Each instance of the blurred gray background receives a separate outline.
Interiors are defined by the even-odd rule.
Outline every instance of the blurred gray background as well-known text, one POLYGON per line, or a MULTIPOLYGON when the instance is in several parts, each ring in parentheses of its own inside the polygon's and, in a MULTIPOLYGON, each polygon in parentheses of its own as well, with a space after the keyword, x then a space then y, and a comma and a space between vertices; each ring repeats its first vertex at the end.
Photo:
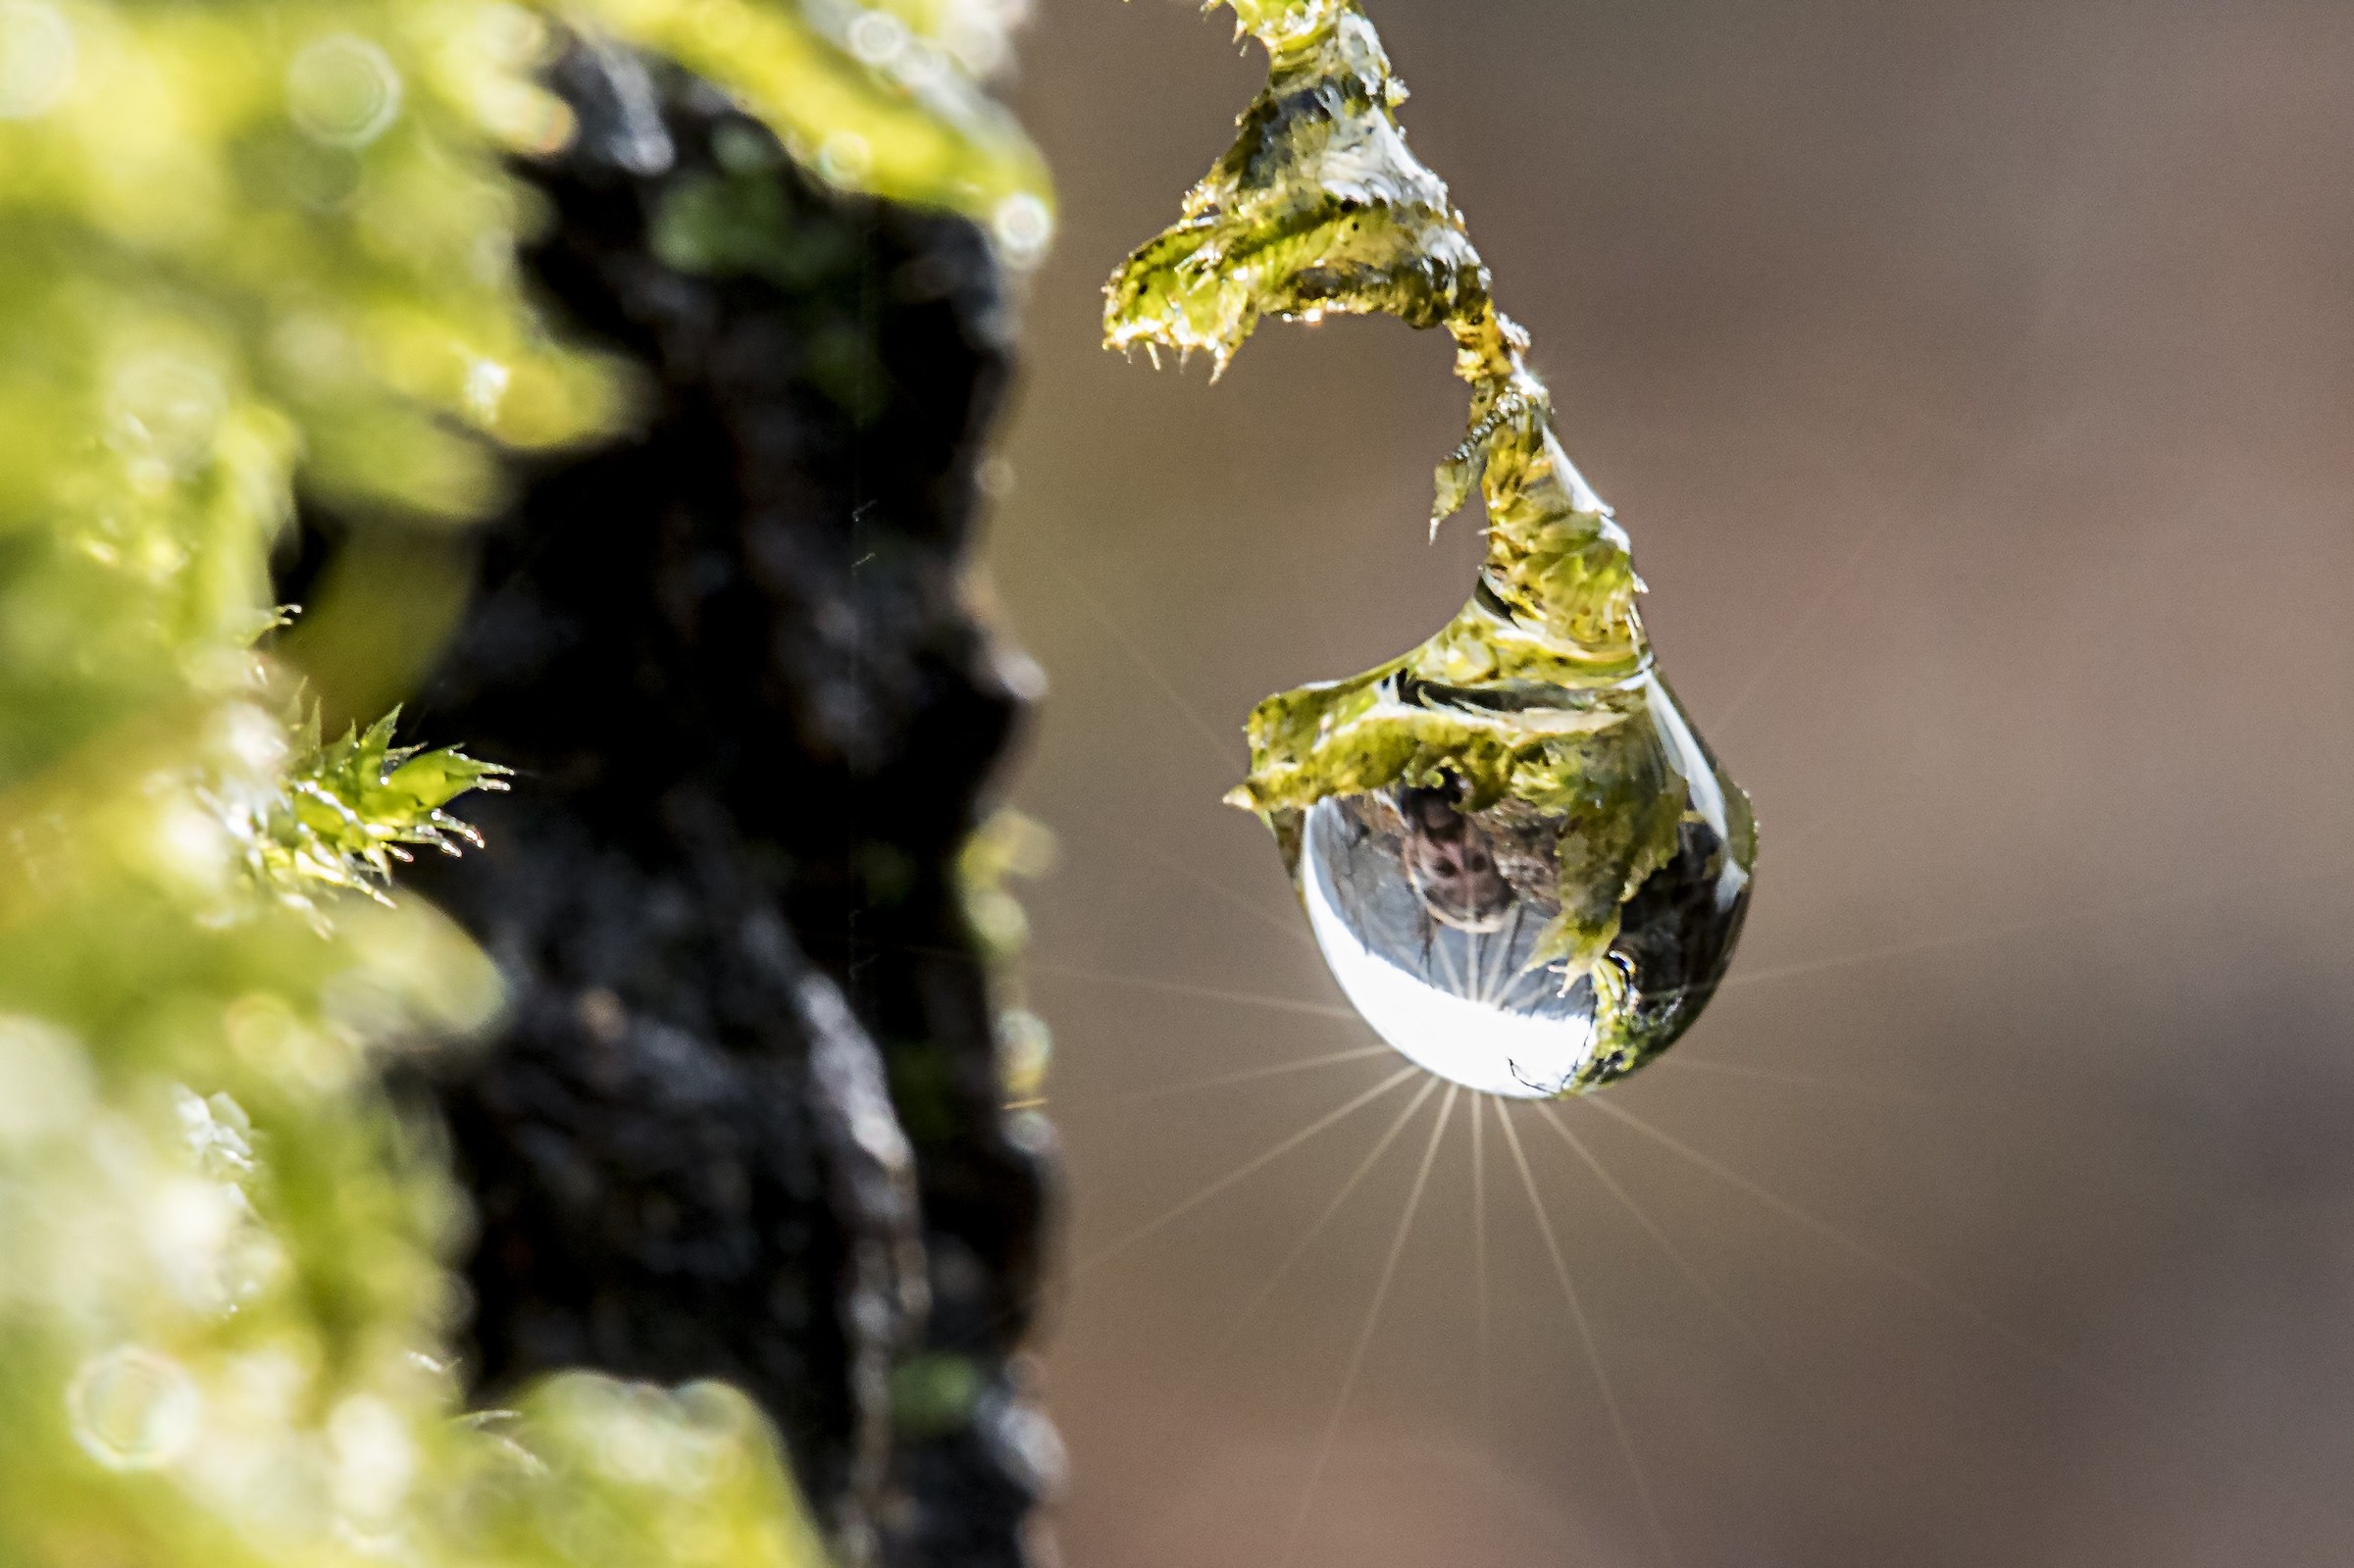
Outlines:
POLYGON ((1674 1055, 1611 1097, 1718 1169, 1583 1105, 1562 1115, 1657 1235, 1533 1116, 1518 1121, 1644 1482, 1636 1482, 1496 1127, 1485 1139, 1493 1374, 1480 1378, 1470 1133, 1458 1104, 1346 1411, 1333 1409, 1438 1104, 1431 1100, 1249 1323, 1234 1321, 1406 1102, 1394 1092, 1093 1267, 1075 1267, 1390 1072, 1382 1057, 1180 1094, 1147 1090, 1363 1044, 1303 932, 1268 835, 1216 798, 1242 770, 1241 719, 1266 691, 1352 672, 1418 641, 1462 602, 1477 550, 1472 517, 1423 542, 1429 466, 1459 437, 1464 399, 1442 341, 1382 321, 1265 329, 1219 385, 1100 353, 1098 284, 1218 153, 1264 69, 1187 3, 1047 0, 1014 96, 1059 171, 1065 229, 1028 303, 1029 367, 993 539, 995 592, 1052 683, 1013 796, 1060 835, 1060 867, 1032 890, 1031 994, 1058 1041, 1049 1094, 1069 1161, 1071 1223, 1042 1376, 1074 1456, 1059 1535, 1073 1568, 1278 1568, 1329 1565, 2341 1565, 2354 1559, 2354 6, 2328 2, 1375 0, 1416 149, 1446 177, 1557 394, 1569 446, 1634 535, 1662 661, 1763 820, 1761 883, 1732 985, 1674 1055))

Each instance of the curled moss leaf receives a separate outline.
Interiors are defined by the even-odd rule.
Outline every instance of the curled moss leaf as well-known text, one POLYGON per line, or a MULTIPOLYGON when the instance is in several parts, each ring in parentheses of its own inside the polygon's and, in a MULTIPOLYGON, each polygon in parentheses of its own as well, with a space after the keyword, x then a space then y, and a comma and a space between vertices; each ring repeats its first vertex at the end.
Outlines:
POLYGON ((1241 119, 1239 139, 1186 198, 1181 222, 1131 255, 1107 285, 1106 341, 1115 348, 1167 346, 1183 356, 1204 349, 1220 371, 1263 316, 1313 321, 1328 313, 1388 313, 1420 327, 1438 326, 1486 302, 1487 276, 1441 180, 1409 152, 1394 112, 1406 96, 1369 23, 1352 6, 1246 7, 1248 29, 1271 43, 1270 83, 1241 119))

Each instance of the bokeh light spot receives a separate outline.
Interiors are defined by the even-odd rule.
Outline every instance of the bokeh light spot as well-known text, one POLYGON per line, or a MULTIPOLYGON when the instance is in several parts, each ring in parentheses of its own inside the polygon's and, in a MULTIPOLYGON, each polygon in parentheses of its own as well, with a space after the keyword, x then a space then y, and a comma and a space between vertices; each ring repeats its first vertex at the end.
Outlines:
POLYGON ((305 46, 290 63, 286 77, 287 110, 297 126, 307 135, 326 145, 348 148, 364 147, 381 137, 398 116, 402 99, 402 76, 379 45, 353 34, 337 32, 305 46))

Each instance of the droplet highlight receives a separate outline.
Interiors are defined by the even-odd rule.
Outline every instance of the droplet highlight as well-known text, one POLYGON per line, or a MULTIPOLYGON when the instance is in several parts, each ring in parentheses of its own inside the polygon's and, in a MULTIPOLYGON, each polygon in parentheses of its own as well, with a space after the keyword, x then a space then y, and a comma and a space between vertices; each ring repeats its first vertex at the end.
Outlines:
POLYGON ((42 115, 62 101, 73 84, 77 61, 75 35, 64 15, 54 6, 38 0, 0 0, 0 120, 24 120, 42 115))

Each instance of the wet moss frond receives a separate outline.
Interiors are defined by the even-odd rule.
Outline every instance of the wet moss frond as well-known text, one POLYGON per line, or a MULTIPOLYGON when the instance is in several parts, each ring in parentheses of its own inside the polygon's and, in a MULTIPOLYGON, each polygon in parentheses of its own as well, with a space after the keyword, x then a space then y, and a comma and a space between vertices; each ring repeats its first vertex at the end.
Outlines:
MULTIPOLYGON (((1180 222, 1131 255, 1106 284, 1105 338, 1110 347, 1205 351, 1220 370, 1264 318, 1312 321, 1333 313, 1392 315, 1418 328, 1444 327, 1456 343, 1455 370, 1473 388, 1465 438, 1435 470, 1433 529, 1478 491, 1486 505, 1488 548, 1478 604, 1406 661, 1421 679, 1532 679, 1578 685, 1626 680, 1647 667, 1648 650, 1635 601, 1640 589, 1625 535, 1568 459, 1556 433, 1550 393, 1525 365, 1526 334, 1495 306, 1488 274, 1442 180, 1411 153, 1396 112, 1407 96, 1370 24, 1353 0, 1238 5, 1241 28, 1269 46, 1270 81, 1243 117, 1237 142, 1186 197, 1180 222)), ((1419 720, 1351 711, 1381 671, 1333 686, 1308 686, 1270 700, 1253 720, 1254 766, 1240 798, 1255 804, 1365 788, 1370 757, 1415 754, 1419 720), (1352 751, 1331 739, 1340 733, 1395 732, 1352 751)))

